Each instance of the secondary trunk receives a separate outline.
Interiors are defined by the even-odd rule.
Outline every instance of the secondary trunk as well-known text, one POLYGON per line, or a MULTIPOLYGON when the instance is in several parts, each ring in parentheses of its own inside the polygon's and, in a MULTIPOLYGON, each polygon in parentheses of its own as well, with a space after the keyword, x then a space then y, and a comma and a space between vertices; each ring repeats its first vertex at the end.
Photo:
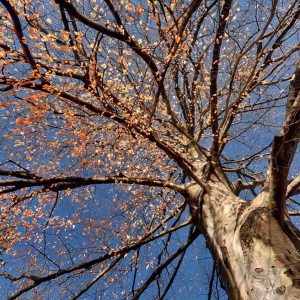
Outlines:
POLYGON ((192 181, 188 185, 187 196, 194 223, 201 231, 205 237, 213 257, 217 264, 228 292, 230 299, 295 299, 300 299, 300 243, 299 232, 290 221, 287 213, 282 228, 267 206, 268 189, 266 188, 253 201, 246 201, 236 196, 218 176, 211 175, 204 164, 198 170, 199 175, 211 188, 210 194, 204 193, 198 185, 192 181))

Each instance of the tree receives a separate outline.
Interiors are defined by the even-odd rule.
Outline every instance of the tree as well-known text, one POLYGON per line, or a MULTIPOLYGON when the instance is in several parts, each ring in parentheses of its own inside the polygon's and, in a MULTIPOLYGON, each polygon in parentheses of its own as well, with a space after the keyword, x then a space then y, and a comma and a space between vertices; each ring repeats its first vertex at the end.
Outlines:
POLYGON ((219 297, 213 281, 219 282, 231 299, 298 299, 300 292, 300 236, 296 224, 299 204, 300 183, 297 147, 300 135, 300 114, 299 1, 266 1, 198 0, 138 1, 116 0, 47 1, 1 0, 1 86, 2 129, 1 152, 1 249, 6 252, 0 279, 7 285, 3 295, 11 299, 46 299, 54 296, 63 299, 130 298, 163 299, 177 290, 172 285, 183 266, 188 248, 202 235, 214 261, 211 279, 207 286, 208 299, 219 297))

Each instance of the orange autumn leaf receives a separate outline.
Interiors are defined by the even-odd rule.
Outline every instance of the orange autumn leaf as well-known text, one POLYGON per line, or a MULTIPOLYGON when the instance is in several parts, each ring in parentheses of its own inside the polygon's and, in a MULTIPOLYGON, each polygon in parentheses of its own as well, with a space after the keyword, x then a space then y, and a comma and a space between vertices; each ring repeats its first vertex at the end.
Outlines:
POLYGON ((134 21, 134 18, 129 16, 130 15, 126 14, 126 17, 128 21, 134 21))
POLYGON ((17 118, 16 120, 16 124, 17 126, 21 126, 26 123, 26 120, 23 118, 17 118))

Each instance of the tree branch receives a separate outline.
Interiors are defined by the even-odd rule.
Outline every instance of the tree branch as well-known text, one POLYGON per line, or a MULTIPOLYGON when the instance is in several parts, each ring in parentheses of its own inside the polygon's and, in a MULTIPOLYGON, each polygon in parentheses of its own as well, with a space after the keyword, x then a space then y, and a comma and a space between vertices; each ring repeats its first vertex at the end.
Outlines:
POLYGON ((291 215, 296 216, 300 216, 300 211, 288 211, 288 214, 291 215))
POLYGON ((11 176, 20 178, 29 179, 35 179, 39 178, 42 179, 43 177, 37 174, 35 174, 29 171, 16 171, 10 170, 0 169, 0 175, 7 176, 11 176))
POLYGON ((270 157, 269 191, 269 205, 274 215, 282 225, 283 221, 285 208, 285 200, 287 192, 287 178, 290 166, 295 154, 300 136, 300 92, 299 94, 300 86, 300 54, 299 56, 296 69, 291 81, 289 91, 286 107, 286 112, 284 125, 280 133, 276 134, 273 140, 273 144, 270 157))
POLYGON ((173 272, 172 276, 169 281, 167 286, 158 300, 163 300, 168 291, 172 285, 174 280, 176 276, 180 266, 185 254, 186 250, 184 250, 181 254, 179 259, 173 272))
POLYGON ((300 175, 296 178, 288 185, 286 195, 286 199, 294 195, 296 195, 300 193, 300 175))
POLYGON ((16 34, 20 43, 24 53, 33 70, 37 70, 37 69, 36 63, 30 51, 25 38, 22 31, 22 27, 18 17, 18 15, 14 8, 10 3, 8 0, 0 0, 1 2, 5 7, 9 13, 13 21, 16 34))
POLYGON ((145 289, 149 286, 151 282, 155 280, 156 276, 161 273, 161 271, 169 265, 177 256, 186 251, 186 250, 194 241, 201 233, 197 228, 193 233, 190 234, 186 242, 176 251, 166 259, 163 263, 158 266, 147 280, 143 285, 132 298, 132 300, 138 300, 141 295, 145 289))
MULTIPOLYGON (((145 177, 137 177, 115 176, 105 176, 103 177, 95 178, 83 177, 68 177, 44 178, 31 179, 27 180, 16 179, 8 180, 0 180, 0 186, 30 187, 39 186, 46 186, 44 187, 50 190, 55 191, 65 190, 69 188, 74 188, 94 184, 122 183, 129 184, 137 184, 142 185, 163 187, 167 187, 182 193, 185 191, 185 186, 180 184, 173 183, 165 180, 145 177)), ((8 173, 20 173, 16 171, 10 171, 6 172, 8 173)), ((24 174, 18 174, 22 176, 24 174)))
POLYGON ((234 194, 238 196, 241 191, 244 190, 248 189, 252 190, 253 189, 257 186, 259 185, 263 185, 265 183, 266 179, 258 179, 254 181, 248 183, 246 182, 242 182, 241 179, 240 179, 233 183, 232 182, 233 190, 234 194))
POLYGON ((118 257, 108 266, 103 270, 93 279, 83 288, 73 296, 70 300, 74 300, 77 299, 91 287, 99 280, 110 270, 125 256, 125 253, 118 257))
POLYGON ((227 22, 231 7, 232 0, 224 0, 222 10, 220 17, 218 28, 216 32, 215 41, 213 52, 211 71, 210 78, 211 83, 210 84, 210 105, 211 121, 211 125, 213 136, 212 154, 212 158, 215 162, 219 161, 218 157, 219 149, 219 139, 218 122, 218 118, 217 113, 218 107, 217 100, 218 102, 217 91, 217 87, 219 66, 219 62, 222 42, 227 22))

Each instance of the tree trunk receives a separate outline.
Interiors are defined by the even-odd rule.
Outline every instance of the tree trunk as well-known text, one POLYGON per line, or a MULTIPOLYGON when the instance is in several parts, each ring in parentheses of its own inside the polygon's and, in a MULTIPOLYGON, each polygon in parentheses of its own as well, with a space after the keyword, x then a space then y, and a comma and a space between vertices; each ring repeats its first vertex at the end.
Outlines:
POLYGON ((299 232, 290 221, 286 213, 283 229, 268 208, 268 190, 266 186, 260 195, 251 201, 242 200, 230 190, 224 180, 220 180, 213 170, 208 170, 208 163, 199 163, 198 175, 202 171, 201 179, 209 185, 211 192, 205 193, 193 180, 189 184, 187 197, 194 223, 201 231, 205 238, 212 255, 218 266, 225 286, 231 299, 300 299, 300 236, 299 232))

